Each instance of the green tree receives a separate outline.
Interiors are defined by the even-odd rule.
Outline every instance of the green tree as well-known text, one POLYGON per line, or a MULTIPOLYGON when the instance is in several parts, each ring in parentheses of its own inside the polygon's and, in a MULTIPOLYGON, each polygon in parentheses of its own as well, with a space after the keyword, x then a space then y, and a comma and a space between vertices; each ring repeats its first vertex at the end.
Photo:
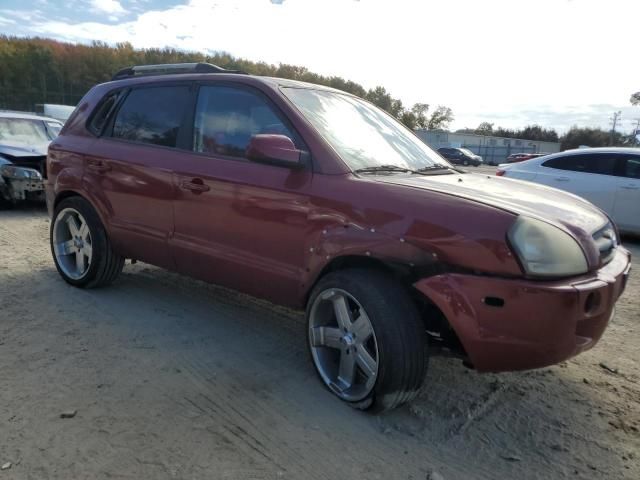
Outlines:
MULTIPOLYGON (((611 146, 611 132, 596 128, 582 128, 574 126, 560 138, 561 146, 562 150, 577 148, 581 146, 598 147, 611 146)), ((619 132, 615 132, 613 139, 613 146, 621 146, 626 144, 627 138, 619 132)))
POLYGON ((451 108, 445 106, 439 105, 435 110, 429 117, 427 123, 426 128, 430 130, 443 129, 447 129, 450 123, 453 121, 454 117, 453 112, 451 108))
POLYGON ((429 106, 425 104, 416 104, 410 109, 405 108, 400 100, 394 97, 381 85, 367 91, 362 85, 336 76, 328 77, 309 71, 306 67, 286 64, 274 65, 237 58, 223 52, 207 55, 196 52, 187 52, 171 48, 136 49, 129 43, 118 43, 113 47, 104 42, 94 42, 89 45, 68 43, 42 38, 22 38, 0 35, 0 108, 32 111, 36 103, 57 103, 73 105, 79 102, 83 95, 95 84, 108 81, 118 69, 134 65, 189 62, 209 62, 228 69, 241 70, 253 75, 274 76, 325 85, 365 98, 404 123, 410 128, 445 128, 454 116, 448 107, 440 107, 427 117, 429 106))
POLYGON ((475 129, 474 133, 478 134, 479 135, 491 136, 493 134, 493 130, 494 124, 489 122, 483 122, 479 124, 479 126, 475 129))
POLYGON ((640 105, 640 91, 631 95, 630 100, 631 104, 634 105, 640 105))
POLYGON ((552 129, 546 129, 540 126, 536 125, 529 125, 523 129, 516 132, 517 138, 521 138, 529 140, 539 141, 556 142, 560 139, 556 131, 552 129))

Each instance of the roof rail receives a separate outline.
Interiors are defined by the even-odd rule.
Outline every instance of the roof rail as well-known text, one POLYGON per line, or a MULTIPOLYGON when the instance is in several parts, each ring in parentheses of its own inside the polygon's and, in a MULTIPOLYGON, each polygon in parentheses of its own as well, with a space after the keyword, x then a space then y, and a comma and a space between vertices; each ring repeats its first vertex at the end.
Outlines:
POLYGON ((112 81, 139 76, 149 76, 175 74, 198 73, 226 73, 245 74, 247 73, 239 70, 228 70, 212 64, 200 62, 201 63, 184 63, 168 64, 146 65, 136 66, 124 68, 120 70, 112 77, 112 81))

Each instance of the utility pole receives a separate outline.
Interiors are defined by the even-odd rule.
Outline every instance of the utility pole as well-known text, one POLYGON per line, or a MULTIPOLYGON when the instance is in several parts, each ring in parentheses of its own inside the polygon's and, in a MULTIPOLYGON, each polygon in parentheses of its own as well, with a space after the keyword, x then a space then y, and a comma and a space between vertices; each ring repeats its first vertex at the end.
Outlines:
POLYGON ((622 112, 618 111, 613 113, 613 117, 610 118, 610 119, 612 126, 610 137, 610 145, 613 146, 614 142, 615 133, 617 124, 621 120, 621 116, 622 112))

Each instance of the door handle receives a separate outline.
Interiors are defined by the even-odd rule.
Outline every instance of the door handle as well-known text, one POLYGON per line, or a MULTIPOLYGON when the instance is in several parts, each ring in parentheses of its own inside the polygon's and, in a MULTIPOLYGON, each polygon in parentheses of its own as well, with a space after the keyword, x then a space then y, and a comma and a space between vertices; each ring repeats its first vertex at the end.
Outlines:
POLYGON ((570 180, 569 177, 557 177, 553 178, 557 181, 560 181, 565 182, 570 180))
POLYGON ((203 180, 199 179, 200 178, 196 178, 190 181, 184 181, 180 183, 180 188, 190 191, 195 194, 199 194, 210 190, 210 187, 208 185, 204 184, 203 180))
POLYGON ((93 159, 88 159, 87 162, 87 167, 88 169, 98 173, 104 173, 111 170, 111 166, 105 162, 101 160, 93 159))

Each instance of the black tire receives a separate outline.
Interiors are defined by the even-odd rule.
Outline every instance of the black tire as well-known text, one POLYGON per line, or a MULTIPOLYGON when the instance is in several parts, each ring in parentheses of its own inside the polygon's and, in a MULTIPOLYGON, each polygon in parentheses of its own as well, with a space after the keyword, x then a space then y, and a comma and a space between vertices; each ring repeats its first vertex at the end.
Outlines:
POLYGON ((373 387, 366 397, 354 402, 347 401, 330 388, 334 394, 354 408, 376 413, 392 409, 415 398, 422 384, 426 373, 428 356, 428 344, 424 327, 414 302, 409 294, 399 281, 381 271, 357 268, 332 272, 323 277, 314 288, 309 299, 306 311, 308 333, 307 340, 316 372, 325 385, 329 386, 322 376, 314 358, 310 337, 312 307, 320 294, 331 289, 338 289, 349 293, 364 308, 373 328, 378 351, 378 373, 373 387))
POLYGON ((58 272, 66 282, 76 287, 85 288, 99 288, 110 284, 116 279, 123 269, 125 259, 113 251, 106 231, 97 213, 91 204, 83 198, 78 196, 74 196, 62 200, 55 208, 50 229, 50 243, 52 256, 58 272), (54 250, 54 226, 59 214, 66 209, 73 209, 81 214, 86 221, 91 238, 92 256, 86 272, 81 278, 73 278, 67 274, 61 266, 54 250))
POLYGON ((463 163, 464 166, 469 166, 469 162, 468 160, 464 160, 463 163))

